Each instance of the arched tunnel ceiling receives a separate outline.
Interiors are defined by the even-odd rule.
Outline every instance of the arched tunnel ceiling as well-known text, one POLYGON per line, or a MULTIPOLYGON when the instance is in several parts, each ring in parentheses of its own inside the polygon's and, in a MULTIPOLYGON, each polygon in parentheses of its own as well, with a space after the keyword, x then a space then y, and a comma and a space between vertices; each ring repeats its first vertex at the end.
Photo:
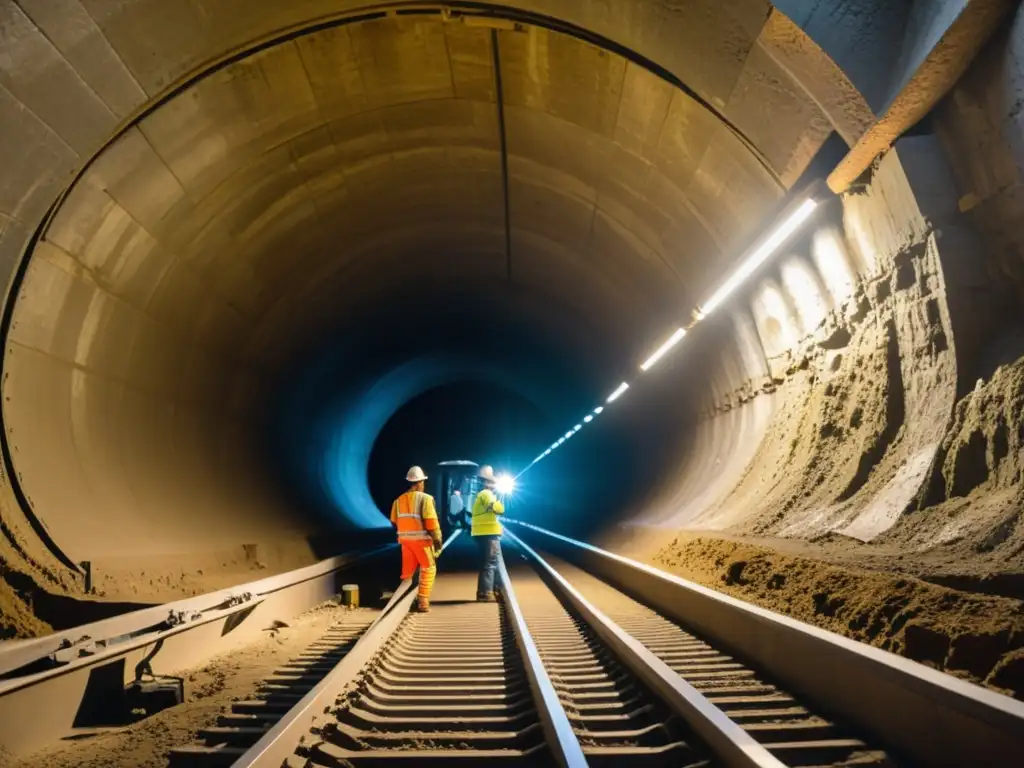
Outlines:
MULTIPOLYGON (((225 300, 250 326, 277 304, 275 318, 301 315, 288 309, 289 301, 316 304, 317 289, 337 304, 347 303, 346 286, 373 293, 367 272, 392 259, 397 272, 411 274, 409 252, 439 250, 452 260, 423 260, 434 277, 475 275, 500 278, 505 274, 504 205, 490 30, 431 19, 396 18, 328 28, 273 46, 218 70, 154 110, 105 151, 75 188, 47 232, 46 240, 116 282, 128 272, 142 306, 164 285, 209 277, 208 291, 225 300)), ((528 286, 567 283, 575 288, 560 291, 592 308, 624 303, 670 314, 689 304, 716 274, 722 252, 736 248, 782 191, 782 186, 719 120, 682 92, 626 59, 557 33, 531 27, 497 33, 503 79, 509 166, 509 199, 514 278, 528 286), (594 280, 594 295, 579 284, 594 280)), ((792 137, 803 157, 809 159, 806 130, 792 137)), ((828 132, 811 123, 812 140, 820 143, 828 132)), ((631 324, 643 328, 652 322, 635 312, 631 324)), ((790 156, 778 171, 792 176, 790 156)))
MULTIPOLYGON (((59 540, 92 541, 83 507, 125 522, 111 546, 173 538, 171 512, 187 504, 197 516, 218 510, 225 540, 238 526, 224 508, 246 508, 247 525, 274 530, 276 503, 246 479, 246 438, 266 377, 305 344, 311 333, 406 309, 414 292, 487 295, 498 313, 531 312, 576 344, 569 357, 598 345, 611 368, 697 301, 798 176, 833 129, 813 98, 778 65, 758 36, 771 23, 767 3, 694 3, 665 13, 664 23, 644 26, 642 46, 658 53, 698 98, 617 53, 556 31, 526 24, 496 30, 431 13, 323 25, 230 59, 159 101, 98 153, 59 205, 35 249, 18 294, 7 347, 7 422, 15 465, 30 501, 59 540), (190 467, 160 467, 168 444, 190 467), (73 467, 63 490, 50 482, 56 466, 73 467), (698 99, 704 99, 753 142, 753 149, 698 99), (204 479, 197 488, 174 487, 187 470, 204 479), (496 62, 500 73, 504 121, 499 120, 496 62), (666 30, 687 31, 669 47, 666 30), (507 153, 507 185, 503 176, 502 129, 507 153)), ((190 70, 220 58, 233 45, 289 26, 328 4, 212 4, 199 29, 186 33, 180 4, 87 2, 92 57, 71 44, 60 67, 38 73, 39 82, 73 66, 90 94, 72 120, 46 102, 34 106, 61 138, 57 156, 88 155, 117 122, 190 70)), ((48 187, 21 193, 0 203, 33 225, 48 187)), ((4 87, 30 107, 34 98, 30 78, 4 87)), ((44 160, 30 151, 15 165, 17 179, 44 160)), ((37 7, 36 23, 65 28, 37 7)))

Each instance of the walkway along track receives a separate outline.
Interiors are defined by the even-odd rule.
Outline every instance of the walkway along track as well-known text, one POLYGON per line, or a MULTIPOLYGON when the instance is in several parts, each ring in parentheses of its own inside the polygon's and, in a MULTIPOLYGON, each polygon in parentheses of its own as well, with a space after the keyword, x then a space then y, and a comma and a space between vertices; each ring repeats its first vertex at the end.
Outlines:
POLYGON ((1024 766, 1024 703, 903 658, 752 605, 615 554, 524 523, 512 526, 534 546, 556 554, 546 562, 524 542, 519 543, 564 599, 609 641, 619 658, 652 679, 658 669, 660 679, 650 683, 714 748, 716 736, 701 725, 702 714, 686 715, 694 706, 714 721, 728 720, 767 747, 782 764, 900 764, 938 766, 1024 766))

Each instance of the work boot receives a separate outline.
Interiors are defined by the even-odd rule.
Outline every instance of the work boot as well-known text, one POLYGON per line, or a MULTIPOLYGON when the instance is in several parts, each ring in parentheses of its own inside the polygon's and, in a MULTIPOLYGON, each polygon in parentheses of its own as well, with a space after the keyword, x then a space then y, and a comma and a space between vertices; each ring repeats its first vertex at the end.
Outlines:
POLYGON ((482 602, 497 602, 496 596, 494 592, 489 592, 485 593, 478 593, 477 597, 477 601, 482 602))

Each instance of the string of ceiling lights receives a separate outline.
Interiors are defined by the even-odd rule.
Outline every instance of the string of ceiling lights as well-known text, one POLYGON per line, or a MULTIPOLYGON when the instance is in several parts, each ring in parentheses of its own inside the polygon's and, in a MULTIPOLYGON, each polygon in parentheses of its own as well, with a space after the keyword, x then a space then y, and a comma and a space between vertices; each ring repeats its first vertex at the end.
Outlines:
MULTIPOLYGON (((713 312, 774 253, 807 222, 818 206, 818 202, 810 194, 785 217, 769 236, 761 240, 749 255, 707 301, 697 307, 693 314, 693 321, 688 328, 677 327, 668 337, 640 366, 640 373, 646 373, 682 341, 687 332, 713 312)), ((542 452, 526 467, 515 476, 516 480, 563 445, 609 406, 619 400, 630 388, 630 382, 622 381, 606 398, 603 404, 596 407, 542 452)))

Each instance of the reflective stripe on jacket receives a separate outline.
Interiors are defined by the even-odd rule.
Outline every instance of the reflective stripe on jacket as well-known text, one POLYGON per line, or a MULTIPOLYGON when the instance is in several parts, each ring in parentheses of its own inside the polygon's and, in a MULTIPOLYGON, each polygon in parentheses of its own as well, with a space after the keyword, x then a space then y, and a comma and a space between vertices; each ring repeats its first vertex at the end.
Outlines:
POLYGON ((432 539, 431 530, 440 536, 440 526, 438 520, 433 497, 425 493, 415 491, 411 491, 399 496, 392 505, 390 519, 397 529, 399 541, 424 540, 432 539))
POLYGON ((472 536, 493 535, 501 535, 503 530, 497 516, 504 514, 504 506, 491 489, 483 489, 476 497, 472 511, 472 527, 471 532, 472 536))

